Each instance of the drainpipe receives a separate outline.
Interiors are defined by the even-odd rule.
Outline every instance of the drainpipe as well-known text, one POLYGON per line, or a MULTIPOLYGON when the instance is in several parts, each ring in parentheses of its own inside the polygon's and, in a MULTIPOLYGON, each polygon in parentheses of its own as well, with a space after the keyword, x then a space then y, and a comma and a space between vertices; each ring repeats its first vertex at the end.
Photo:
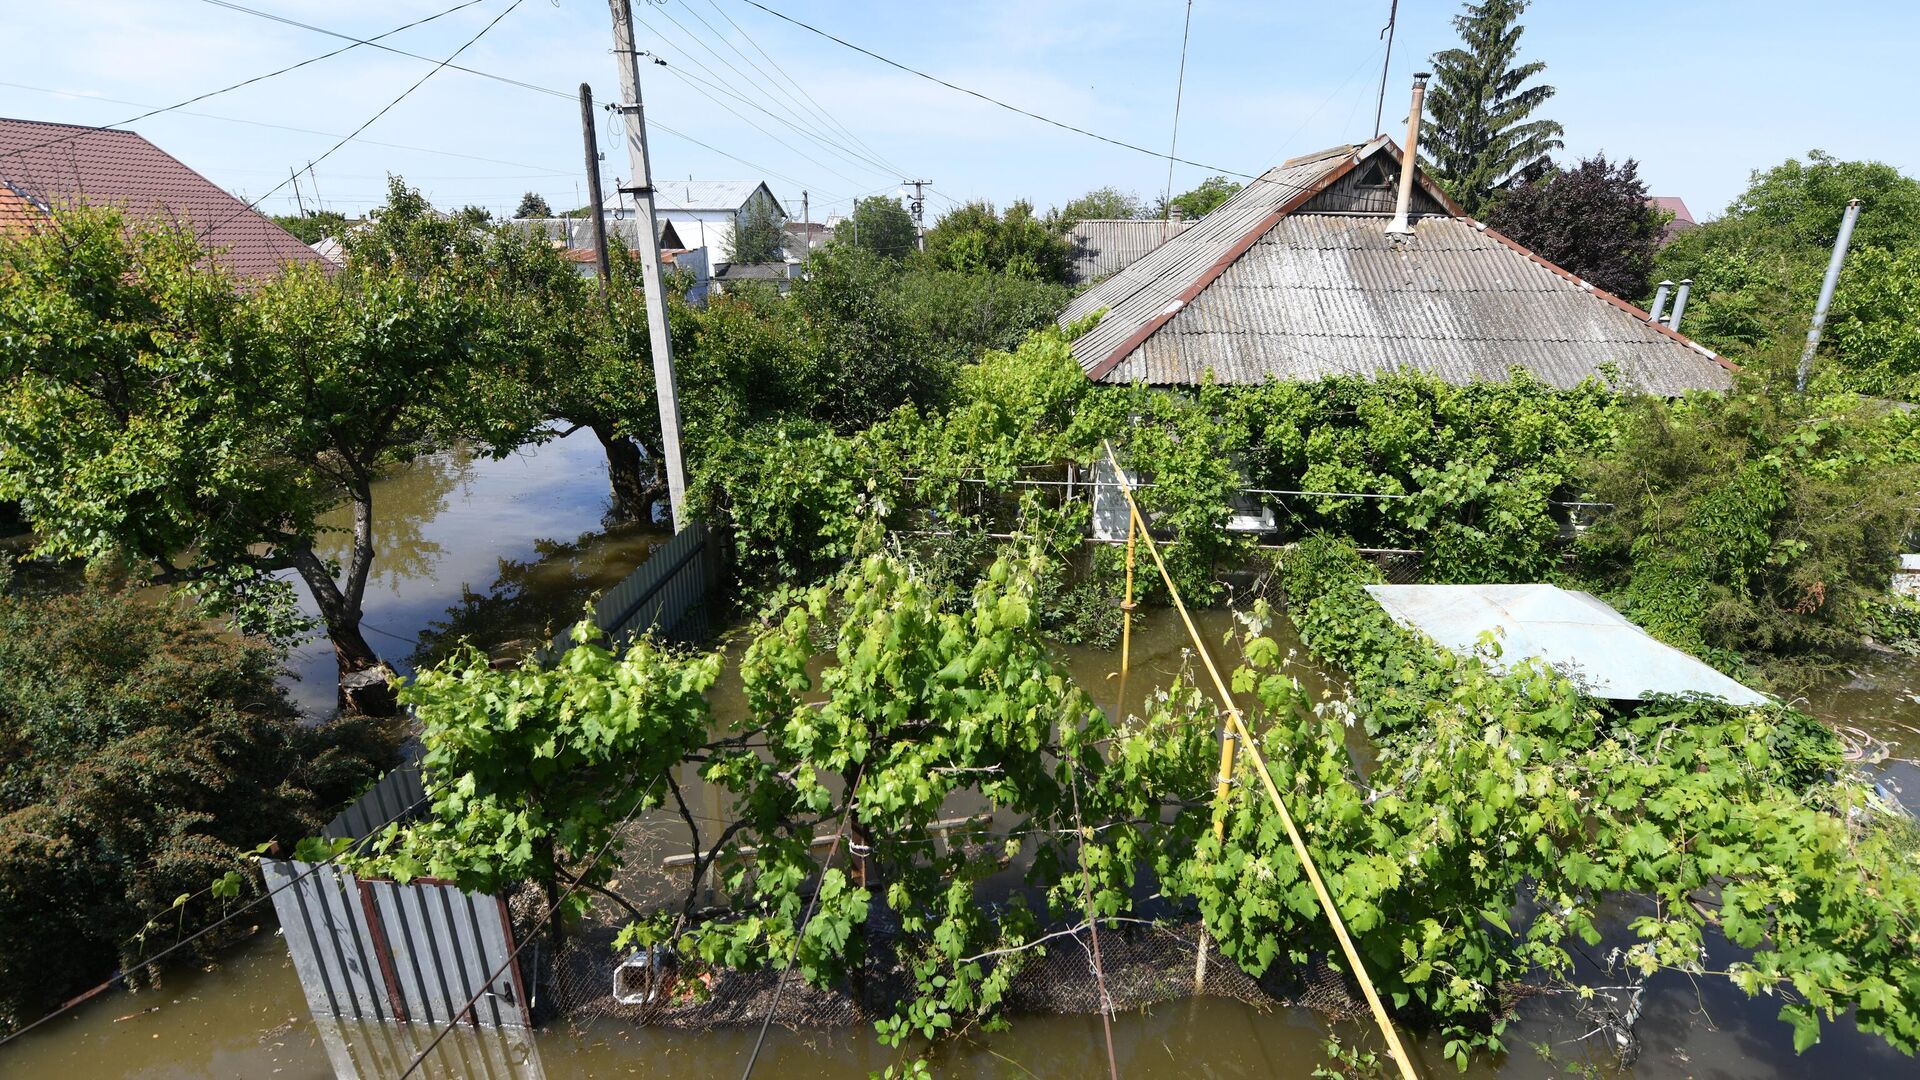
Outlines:
POLYGON ((1681 281, 1675 297, 1673 310, 1667 322, 1668 328, 1677 332, 1690 294, 1692 280, 1688 278, 1681 281))
POLYGON ((1424 103, 1425 84, 1431 73, 1421 72, 1414 75, 1406 141, 1403 154, 1395 217, 1385 230, 1388 235, 1410 235, 1414 232, 1409 219, 1409 214, 1414 175, 1418 168, 1417 146, 1424 103))
POLYGON ((1662 322, 1662 316, 1668 300, 1670 292, 1675 283, 1670 280, 1662 280, 1658 285, 1656 295, 1653 301, 1649 315, 1649 322, 1657 324, 1662 322))
POLYGON ((1804 393, 1809 378, 1812 360, 1820 341, 1827 314, 1847 252, 1859 209, 1859 199, 1851 199, 1847 205, 1815 309, 1806 344, 1799 361, 1796 382, 1796 390, 1804 393))

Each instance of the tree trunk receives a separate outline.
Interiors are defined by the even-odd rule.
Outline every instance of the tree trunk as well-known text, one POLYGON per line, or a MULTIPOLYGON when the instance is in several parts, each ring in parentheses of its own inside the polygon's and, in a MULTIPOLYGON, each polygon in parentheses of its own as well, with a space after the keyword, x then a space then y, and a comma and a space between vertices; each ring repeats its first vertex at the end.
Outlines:
POLYGON ((339 706, 374 716, 391 716, 397 711, 397 702, 388 681, 394 674, 369 644, 361 630, 363 596, 374 556, 372 537, 372 504, 369 480, 363 480, 353 486, 353 539, 343 588, 310 546, 293 553, 293 561, 314 599, 335 654, 340 677, 339 706))
POLYGON ((653 507, 658 498, 657 486, 649 481, 646 458, 635 440, 616 434, 612 424, 602 421, 590 425, 605 450, 612 497, 612 515, 621 520, 651 521, 653 507))

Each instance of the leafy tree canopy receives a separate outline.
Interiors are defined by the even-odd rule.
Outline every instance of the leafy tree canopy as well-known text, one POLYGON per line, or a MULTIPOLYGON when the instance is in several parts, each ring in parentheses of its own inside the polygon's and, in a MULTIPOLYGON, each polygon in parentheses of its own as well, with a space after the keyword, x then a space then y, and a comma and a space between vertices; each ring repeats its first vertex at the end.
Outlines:
POLYGON ((1618 165, 1610 164, 1603 154, 1511 186, 1492 203, 1486 222, 1555 263, 1616 296, 1632 300, 1646 295, 1662 228, 1661 213, 1647 203, 1647 187, 1637 176, 1637 163, 1630 159, 1618 165))
POLYGON ((735 227, 728 240, 724 253, 727 261, 735 263, 763 263, 780 261, 784 241, 783 226, 786 216, 768 200, 754 199, 738 217, 735 227))
POLYGON ((1132 219, 1143 216, 1146 209, 1136 194, 1124 191, 1112 186, 1106 186, 1091 191, 1070 201, 1052 216, 1062 231, 1078 222, 1088 220, 1132 219))
POLYGON ((889 196, 872 196, 857 201, 851 216, 836 229, 836 238, 888 259, 901 260, 907 258, 917 248, 917 233, 912 217, 897 197, 889 196))
POLYGON ((324 210, 309 210, 293 215, 274 215, 272 220, 304 243, 312 245, 327 237, 339 238, 345 235, 349 221, 344 215, 336 211, 324 210))
POLYGON ((529 191, 523 194, 513 214, 514 218, 549 218, 554 216, 551 207, 545 198, 537 193, 529 191))
POLYGON ((1167 217, 1170 207, 1178 207, 1184 217, 1190 220, 1202 217, 1242 190, 1244 185, 1223 175, 1215 175, 1204 180, 1194 188, 1161 203, 1153 217, 1167 217))
POLYGON ((926 257, 931 266, 973 273, 997 273, 1030 280, 1065 283, 1071 264, 1071 248, 1065 240, 1036 217, 1031 203, 1019 200, 1000 213, 990 203, 974 202, 945 213, 926 236, 926 257))
POLYGON ((1517 22, 1528 6, 1526 0, 1485 0, 1467 3, 1463 14, 1453 17, 1463 45, 1433 55, 1434 79, 1424 99, 1430 122, 1421 133, 1420 150, 1438 173, 1449 181, 1449 191, 1469 214, 1480 214, 1496 190, 1551 167, 1548 156, 1562 147, 1563 128, 1555 121, 1529 119, 1556 91, 1549 85, 1524 85, 1546 67, 1542 61, 1519 62, 1518 43, 1524 28, 1517 22))

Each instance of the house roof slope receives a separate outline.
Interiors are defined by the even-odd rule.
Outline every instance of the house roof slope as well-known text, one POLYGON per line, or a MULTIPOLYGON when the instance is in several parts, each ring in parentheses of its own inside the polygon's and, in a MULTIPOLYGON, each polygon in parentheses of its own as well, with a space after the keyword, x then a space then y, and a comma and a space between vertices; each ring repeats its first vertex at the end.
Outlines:
POLYGON ((255 279, 271 276, 290 263, 325 264, 318 254, 272 221, 142 137, 130 131, 0 118, 0 178, 39 205, 53 208, 82 203, 118 206, 135 218, 158 218, 187 224, 234 274, 255 279))
MULTIPOLYGON (((700 180, 656 179, 654 189, 659 209, 667 210, 700 211, 737 211, 749 202, 756 191, 767 186, 761 180, 700 180)), ((632 197, 615 192, 605 200, 608 206, 626 205, 632 197)), ((768 188, 769 199, 773 195, 768 188)))
POLYGON ((1076 284, 1098 281, 1131 265, 1172 237, 1184 232, 1195 224, 1190 220, 1142 219, 1090 219, 1078 222, 1068 231, 1067 239, 1072 248, 1071 281, 1076 284))
POLYGON ((1389 139, 1338 149, 1275 169, 1192 228, 1076 299, 1060 317, 1063 325, 1106 308, 1098 325, 1075 342, 1073 351, 1090 377, 1101 382, 1188 386, 1209 377, 1229 385, 1421 371, 1455 383, 1505 379, 1516 365, 1553 386, 1571 387, 1613 365, 1632 389, 1665 395, 1731 386, 1731 365, 1677 333, 1649 322, 1644 312, 1579 279, 1465 215, 1424 176, 1411 239, 1387 236, 1385 213, 1327 211, 1335 183, 1377 152, 1399 157, 1389 139))

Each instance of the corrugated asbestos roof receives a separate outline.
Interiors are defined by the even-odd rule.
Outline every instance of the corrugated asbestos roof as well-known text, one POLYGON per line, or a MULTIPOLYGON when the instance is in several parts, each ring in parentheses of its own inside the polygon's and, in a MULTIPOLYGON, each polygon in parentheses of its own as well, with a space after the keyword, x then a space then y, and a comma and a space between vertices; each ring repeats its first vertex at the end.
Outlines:
POLYGON ((1613 700, 1640 700, 1656 695, 1707 695, 1738 705, 1765 704, 1769 699, 1691 656, 1651 637, 1608 605, 1589 594, 1544 584, 1498 584, 1490 585, 1370 585, 1365 589, 1397 623, 1419 631, 1441 646, 1461 655, 1474 653, 1483 634, 1496 633, 1502 658, 1488 665, 1498 672, 1519 659, 1540 659, 1576 682, 1591 696, 1613 700))
MULTIPOLYGON (((1106 383, 1196 384, 1210 371, 1215 382, 1244 384, 1420 370, 1455 383, 1505 379, 1513 366, 1523 366, 1548 384, 1570 388, 1612 363, 1630 387, 1662 395, 1731 386, 1730 366, 1683 337, 1647 322, 1645 313, 1596 289, 1464 216, 1418 215, 1410 240, 1386 236, 1387 215, 1308 213, 1297 208, 1375 152, 1399 156, 1389 139, 1303 157, 1271 171, 1192 227, 1080 296, 1061 314, 1063 325, 1106 308, 1100 323, 1074 343, 1073 351, 1090 377, 1106 383)), ((1428 194, 1444 205, 1446 198, 1421 175, 1428 194)))
POLYGON ((0 177, 40 205, 56 208, 79 203, 119 206, 136 219, 158 217, 190 224, 204 244, 220 252, 216 257, 239 277, 269 277, 289 263, 325 263, 314 251, 261 214, 134 132, 0 118, 0 177))
MULTIPOLYGON (((738 211, 765 182, 758 180, 698 180, 656 179, 654 188, 658 206, 662 209, 695 211, 706 210, 738 211)), ((631 204, 631 198, 615 191, 604 200, 609 208, 631 204)))
POLYGON ((1072 282, 1078 284, 1096 281, 1127 267, 1172 237, 1184 232, 1195 223, 1190 220, 1093 219, 1077 222, 1066 236, 1073 249, 1072 282))

